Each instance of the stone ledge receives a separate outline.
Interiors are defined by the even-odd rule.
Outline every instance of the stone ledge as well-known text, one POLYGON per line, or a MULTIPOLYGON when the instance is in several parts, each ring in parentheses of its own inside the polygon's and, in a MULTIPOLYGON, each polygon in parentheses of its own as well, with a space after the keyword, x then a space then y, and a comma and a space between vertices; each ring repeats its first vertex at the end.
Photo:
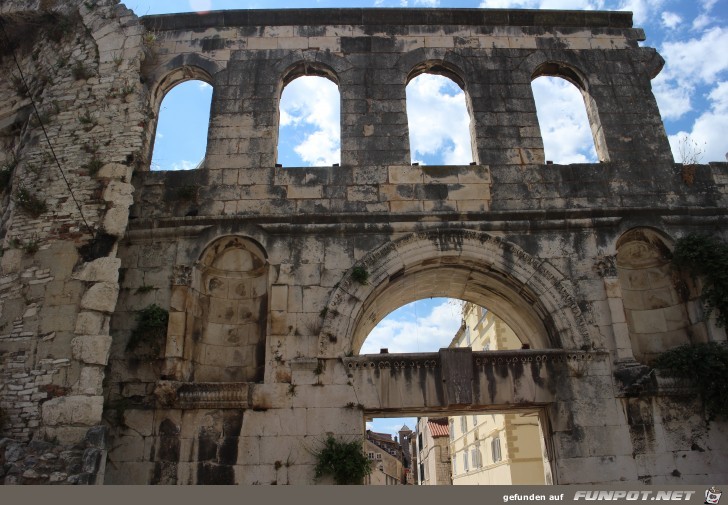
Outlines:
POLYGON ((249 395, 251 385, 247 383, 191 383, 172 381, 159 381, 155 388, 154 394, 161 406, 185 409, 220 408, 239 409, 250 408, 249 395))

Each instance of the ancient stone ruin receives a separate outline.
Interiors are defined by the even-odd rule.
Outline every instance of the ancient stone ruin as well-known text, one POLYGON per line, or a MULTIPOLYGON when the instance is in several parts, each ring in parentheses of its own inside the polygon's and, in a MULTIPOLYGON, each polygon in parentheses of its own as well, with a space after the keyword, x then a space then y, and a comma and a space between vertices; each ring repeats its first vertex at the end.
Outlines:
POLYGON ((430 415, 530 409, 539 413, 554 483, 702 483, 728 480, 728 424, 718 419, 707 425, 694 384, 661 376, 648 366, 656 354, 680 344, 726 340, 726 332, 702 311, 697 282, 671 270, 668 256, 675 240, 695 230, 727 238, 728 163, 687 166, 674 163, 650 84, 664 63, 626 12, 356 9, 234 11, 139 17, 115 1, 5 0, 0 8, 3 29, 0 56, 0 146, 3 250, 0 281, 0 477, 5 483, 314 484, 315 446, 329 434, 345 439, 364 436, 364 416, 430 415), (474 353, 466 347, 425 354, 358 355, 367 334, 391 309, 431 295, 459 298, 487 307, 504 320, 531 349, 474 353), (341 166, 304 168, 276 167, 279 103, 283 86, 301 75, 326 76, 341 92, 341 166), (463 88, 472 120, 473 165, 413 166, 410 158, 405 93, 407 83, 422 72, 448 76, 463 88), (214 87, 206 156, 201 168, 183 172, 149 171, 159 103, 172 86, 189 79, 201 79, 214 87), (546 164, 531 88, 532 79, 543 75, 563 77, 582 91, 599 159, 596 164, 546 164))

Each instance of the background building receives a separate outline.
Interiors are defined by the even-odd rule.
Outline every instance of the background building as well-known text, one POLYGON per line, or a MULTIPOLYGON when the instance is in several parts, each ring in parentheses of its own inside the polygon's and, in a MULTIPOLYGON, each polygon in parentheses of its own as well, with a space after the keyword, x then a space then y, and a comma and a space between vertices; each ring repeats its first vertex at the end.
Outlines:
POLYGON ((434 418, 420 417, 417 423, 417 449, 419 466, 418 471, 418 485, 452 485, 450 462, 449 433, 447 418, 434 418))
POLYGON ((364 448, 369 460, 373 461, 372 470, 371 474, 366 477, 364 483, 367 485, 399 485, 405 483, 405 475, 402 454, 403 456, 403 450, 396 437, 393 439, 391 435, 383 433, 378 433, 367 430, 364 448))
MULTIPOLYGON (((449 418, 450 450, 452 469, 452 483, 456 485, 489 484, 552 484, 550 466, 544 456, 544 443, 539 424, 538 414, 534 413, 476 414, 449 418)), ((475 351, 522 349, 523 345, 511 329, 491 312, 470 302, 463 305, 463 324, 451 342, 450 347, 470 347, 475 351)))

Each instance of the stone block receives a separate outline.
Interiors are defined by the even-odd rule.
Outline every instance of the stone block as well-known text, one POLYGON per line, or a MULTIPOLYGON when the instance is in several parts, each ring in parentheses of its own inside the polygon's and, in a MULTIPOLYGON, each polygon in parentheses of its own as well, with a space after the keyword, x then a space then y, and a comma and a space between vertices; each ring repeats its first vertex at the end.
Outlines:
POLYGON ((87 263, 84 263, 79 270, 73 273, 72 278, 78 280, 90 282, 103 282, 114 283, 118 282, 118 274, 121 263, 121 258, 103 257, 87 263))
MULTIPOLYGON (((608 302, 613 323, 626 323, 625 312, 623 304, 621 298, 608 298, 608 302)), ((633 313, 640 311, 632 311, 633 313)))
POLYGON ((284 285, 272 285, 271 288, 271 310, 279 311, 283 311, 287 310, 288 304, 288 286, 284 285))
POLYGON ((153 411, 149 410, 129 409, 124 411, 124 424, 130 429, 142 436, 151 436, 153 432, 154 418, 155 415, 153 411))
POLYGON ((12 248, 4 251, 3 255, 0 258, 0 267, 5 275, 19 271, 21 267, 21 263, 23 256, 23 251, 20 249, 12 249, 12 248))
POLYGON ((324 193, 323 186, 319 185, 313 186, 305 186, 287 185, 287 197, 290 199, 321 199, 324 193))
POLYGON ((87 364, 104 365, 108 364, 109 352, 112 341, 112 337, 108 335, 83 335, 72 338, 71 346, 74 359, 75 359, 87 364))
POLYGON ((99 334, 108 333, 108 317, 97 312, 87 311, 81 311, 77 316, 75 326, 74 333, 78 335, 89 334, 99 334))
POLYGON ((44 437, 48 440, 54 440, 63 445, 73 445, 82 442, 88 430, 88 427, 58 426, 56 427, 47 427, 43 428, 44 437))
POLYGON ((84 295, 81 301, 81 309, 100 311, 98 312, 112 313, 115 308, 118 296, 118 285, 110 282, 100 282, 91 286, 84 295))
POLYGON ((81 369, 78 381, 73 387, 72 391, 76 394, 83 395, 101 395, 103 391, 104 368, 97 366, 86 366, 81 368, 81 369))
POLYGON ((116 163, 108 163, 101 167, 97 173, 97 177, 102 178, 125 180, 130 180, 132 174, 133 168, 132 166, 124 165, 116 163))
POLYGON ((329 408, 319 407, 319 408, 306 408, 306 420, 309 436, 324 436, 328 433, 333 433, 339 436, 361 436, 363 420, 363 412, 356 408, 329 408))
POLYGON ((101 418, 103 407, 103 396, 67 396, 63 397, 52 398, 41 405, 41 414, 44 425, 49 426, 72 425, 79 425, 92 426, 101 422, 101 418))
POLYGON ((133 198, 134 186, 128 183, 115 180, 111 180, 104 191, 103 198, 106 202, 111 202, 116 207, 128 208, 129 206, 133 204, 133 198))

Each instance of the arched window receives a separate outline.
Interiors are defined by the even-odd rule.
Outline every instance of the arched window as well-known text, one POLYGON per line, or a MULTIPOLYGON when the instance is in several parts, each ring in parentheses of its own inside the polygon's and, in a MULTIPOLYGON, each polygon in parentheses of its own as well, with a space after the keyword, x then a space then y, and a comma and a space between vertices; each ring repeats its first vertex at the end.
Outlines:
POLYGON ((452 73, 432 67, 410 79, 406 89, 407 111, 409 129, 410 149, 412 162, 427 165, 467 165, 474 161, 474 140, 473 127, 466 94, 463 90, 462 82, 456 81, 452 73))
POLYGON ((167 92, 160 105, 153 147, 151 170, 187 170, 201 167, 205 159, 212 93, 212 86, 201 80, 189 80, 177 85, 167 92))
POLYGON ((277 163, 285 167, 330 166, 340 163, 340 96, 337 84, 332 79, 320 76, 302 75, 289 82, 283 90, 281 96, 277 163))
POLYGON ((541 76, 532 81, 532 88, 536 105, 538 120, 544 145, 545 159, 560 164, 583 163, 594 163, 598 161, 592 134, 582 95, 578 88, 566 80, 558 77, 541 76))
POLYGON ((546 160, 562 164, 579 163, 593 163, 599 161, 610 161, 596 103, 589 92, 587 81, 578 71, 564 64, 556 62, 548 62, 539 66, 532 75, 532 89, 536 105, 538 120, 543 140, 546 160))

